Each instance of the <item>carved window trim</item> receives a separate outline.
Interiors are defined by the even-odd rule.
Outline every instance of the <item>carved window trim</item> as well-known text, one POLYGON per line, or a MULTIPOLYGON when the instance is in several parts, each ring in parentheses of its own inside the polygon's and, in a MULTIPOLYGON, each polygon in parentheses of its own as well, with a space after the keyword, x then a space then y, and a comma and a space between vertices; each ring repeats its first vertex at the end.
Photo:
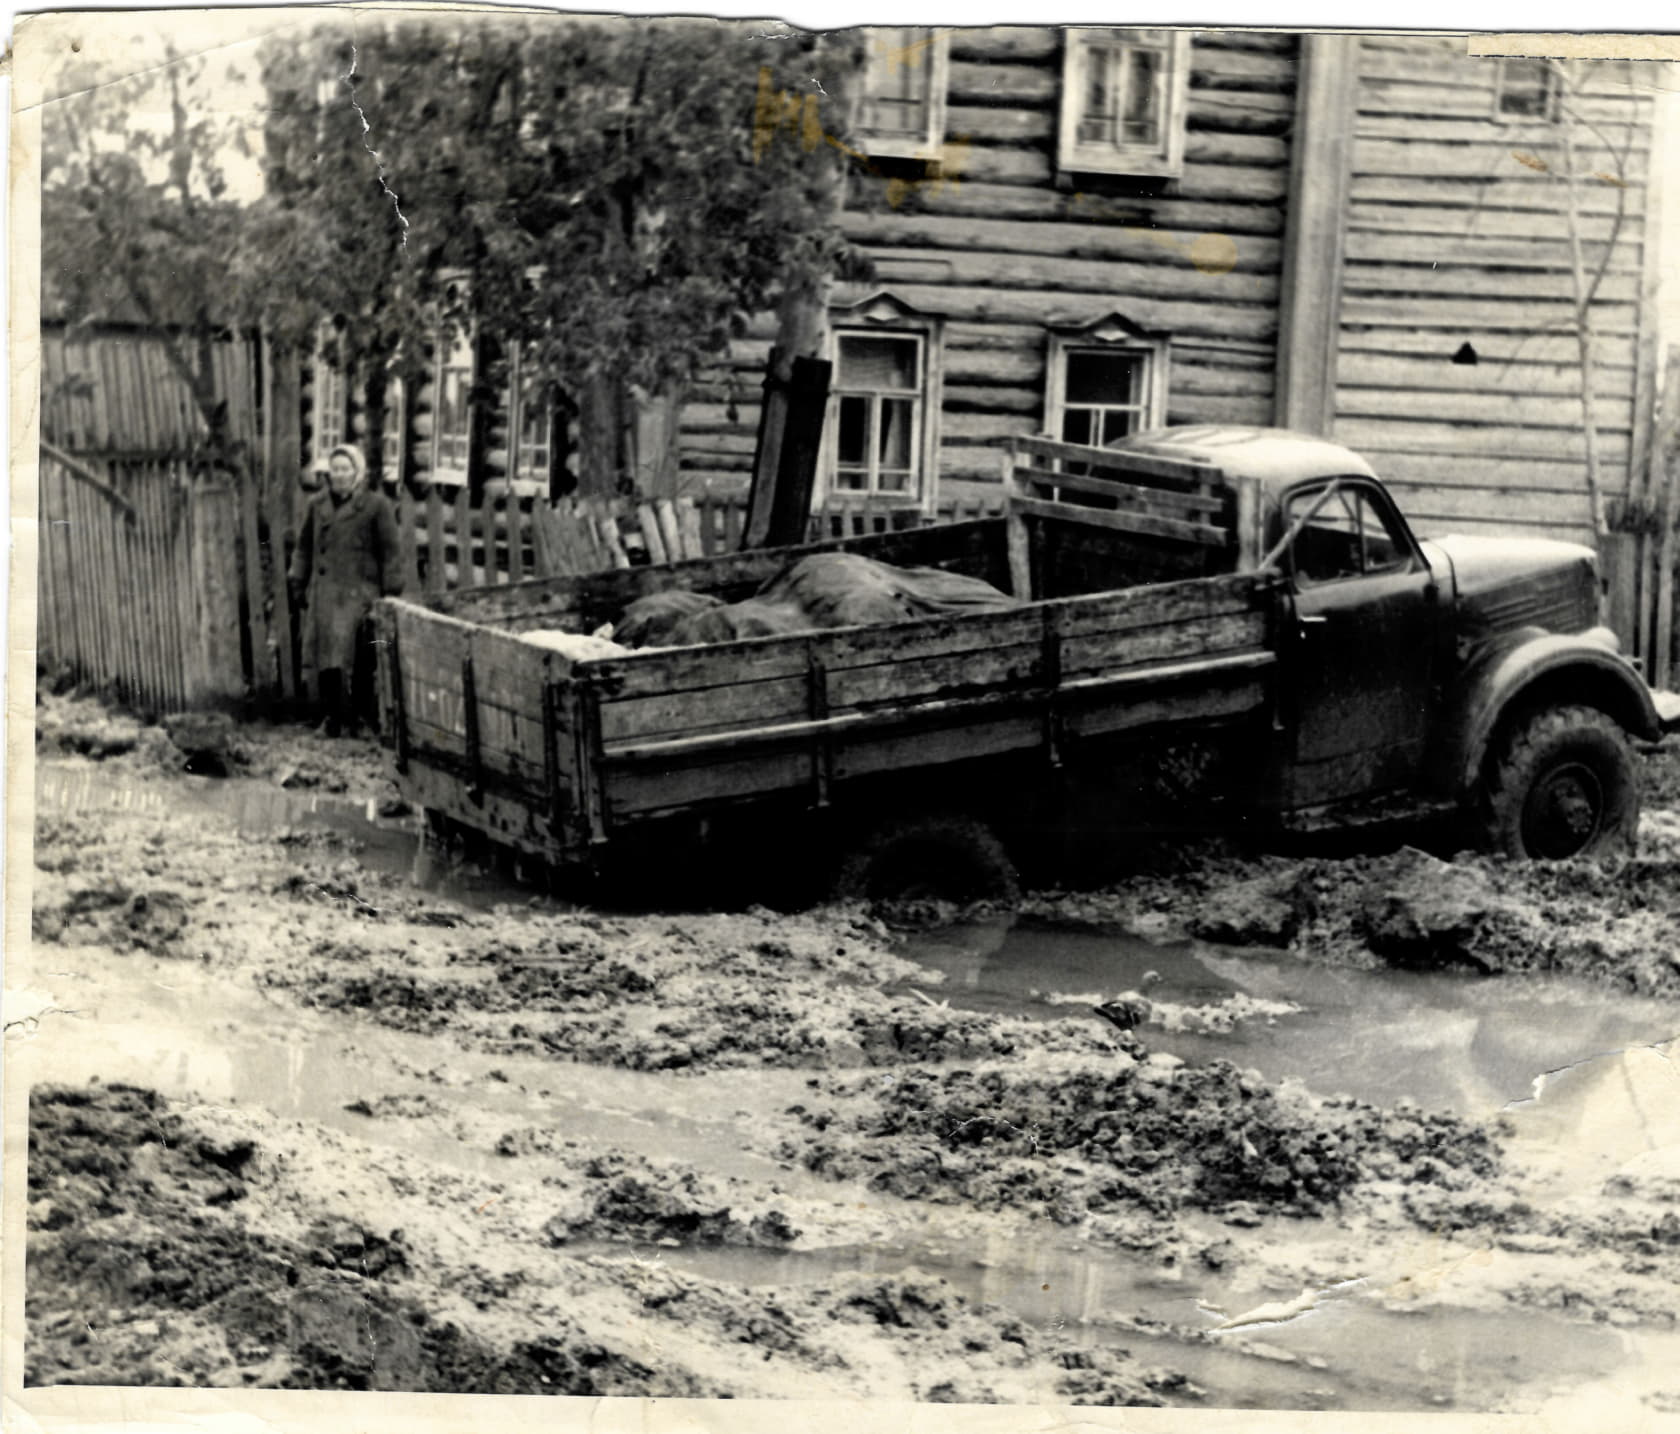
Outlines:
POLYGON ((1103 27, 1069 27, 1065 31, 1057 166, 1065 174, 1085 173, 1175 178, 1183 172, 1190 51, 1190 35, 1184 31, 1103 27), (1092 136, 1089 128, 1103 119, 1122 129, 1126 121, 1126 102, 1137 75, 1128 57, 1150 55, 1156 68, 1150 86, 1155 134, 1150 140, 1127 140, 1123 134, 1106 140, 1092 136), (1102 89, 1108 101, 1101 114, 1092 108, 1091 69, 1100 64, 1107 73, 1102 89))
POLYGON ((1070 407, 1090 411, 1134 411, 1139 417, 1131 432, 1140 432, 1166 424, 1171 342, 1168 334, 1147 332, 1116 314, 1083 328, 1062 330, 1049 335, 1047 359, 1044 431, 1052 438, 1063 439, 1064 422, 1070 407), (1082 353, 1132 353, 1143 359, 1142 395, 1139 400, 1100 405, 1070 402, 1067 393, 1069 356, 1082 353))
POLYGON ((949 31, 926 27, 873 27, 867 32, 865 69, 861 79, 862 96, 853 135, 861 151, 874 157, 937 159, 944 140, 949 82, 949 31), (927 77, 922 126, 914 131, 870 125, 870 107, 886 100, 879 88, 898 82, 911 73, 913 64, 927 77))
POLYGON ((829 496, 874 504, 934 511, 937 495, 937 464, 940 440, 943 375, 943 321, 936 316, 921 313, 885 291, 859 303, 832 311, 826 354, 834 366, 823 442, 818 499, 829 496), (915 338, 918 368, 916 388, 892 392, 867 390, 892 397, 914 397, 914 429, 910 449, 914 467, 906 490, 880 489, 876 464, 869 464, 868 487, 840 486, 839 433, 841 403, 848 397, 862 396, 866 390, 848 388, 840 349, 845 338, 852 335, 915 338))

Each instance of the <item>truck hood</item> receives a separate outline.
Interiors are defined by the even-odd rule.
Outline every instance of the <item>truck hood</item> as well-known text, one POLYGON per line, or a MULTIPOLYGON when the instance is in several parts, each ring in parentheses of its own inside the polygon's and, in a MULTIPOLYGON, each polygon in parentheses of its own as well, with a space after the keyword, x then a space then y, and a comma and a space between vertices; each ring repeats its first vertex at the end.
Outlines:
POLYGON ((1585 546, 1543 539, 1450 535, 1424 543, 1431 564, 1439 573, 1443 557, 1452 577, 1462 639, 1478 641, 1526 626, 1564 634, 1584 632, 1597 623, 1598 585, 1595 554, 1585 546))

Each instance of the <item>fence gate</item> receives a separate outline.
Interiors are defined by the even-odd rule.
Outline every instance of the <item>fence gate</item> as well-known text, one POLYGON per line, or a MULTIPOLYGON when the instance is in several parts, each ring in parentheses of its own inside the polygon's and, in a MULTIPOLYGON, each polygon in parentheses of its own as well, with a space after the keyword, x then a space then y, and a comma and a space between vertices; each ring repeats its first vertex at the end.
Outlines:
POLYGON ((246 693, 241 657, 234 493, 228 486, 195 480, 188 466, 177 459, 124 464, 120 477, 94 468, 45 442, 41 443, 37 639, 40 659, 142 710, 154 713, 237 703, 246 693))

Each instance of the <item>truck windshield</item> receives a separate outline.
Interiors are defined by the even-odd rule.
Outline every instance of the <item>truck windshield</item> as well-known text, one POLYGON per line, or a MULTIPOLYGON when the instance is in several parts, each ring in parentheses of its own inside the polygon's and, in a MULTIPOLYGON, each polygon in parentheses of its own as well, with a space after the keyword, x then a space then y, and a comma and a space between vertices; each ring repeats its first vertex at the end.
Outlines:
POLYGON ((1406 545, 1383 506, 1365 486, 1340 481, 1328 495, 1320 488, 1292 495, 1285 513, 1293 538, 1288 550, 1290 567, 1299 585, 1308 586, 1359 576, 1404 570, 1410 558, 1406 545))

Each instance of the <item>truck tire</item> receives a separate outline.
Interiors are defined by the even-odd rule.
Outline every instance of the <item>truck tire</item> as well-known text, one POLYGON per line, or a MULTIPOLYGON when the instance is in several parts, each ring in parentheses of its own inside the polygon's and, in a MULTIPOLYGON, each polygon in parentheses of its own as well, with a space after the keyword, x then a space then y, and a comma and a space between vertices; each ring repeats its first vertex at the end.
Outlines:
POLYGON ((940 900, 966 905, 983 901, 1012 902, 1020 896, 1016 870, 998 837, 983 821, 960 813, 932 813, 899 817, 882 822, 855 842, 839 860, 831 892, 833 899, 891 903, 940 900))
POLYGON ((1631 747, 1620 726, 1606 714, 1590 707, 1572 706, 1543 710, 1513 729, 1490 764, 1484 796, 1484 823, 1487 848, 1512 856, 1532 860, 1596 859, 1632 851, 1639 816, 1639 785, 1631 747))

